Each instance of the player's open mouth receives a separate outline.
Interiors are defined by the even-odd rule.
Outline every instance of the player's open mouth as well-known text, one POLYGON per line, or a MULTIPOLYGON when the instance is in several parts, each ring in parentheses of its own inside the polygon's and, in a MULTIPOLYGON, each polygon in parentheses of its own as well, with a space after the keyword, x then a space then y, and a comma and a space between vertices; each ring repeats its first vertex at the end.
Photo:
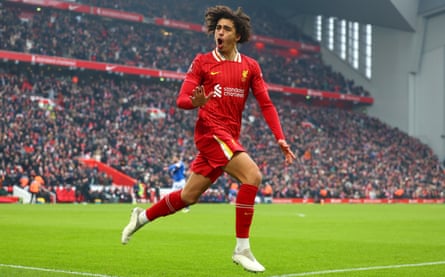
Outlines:
POLYGON ((223 44, 223 40, 220 38, 218 38, 217 41, 217 46, 219 49, 222 48, 223 44))

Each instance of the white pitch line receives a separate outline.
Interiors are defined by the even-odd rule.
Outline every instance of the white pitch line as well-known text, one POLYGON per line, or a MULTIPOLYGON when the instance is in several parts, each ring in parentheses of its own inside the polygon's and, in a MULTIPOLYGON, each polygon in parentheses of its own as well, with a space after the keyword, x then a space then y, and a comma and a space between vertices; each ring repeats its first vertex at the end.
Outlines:
POLYGON ((27 270, 40 271, 46 272, 61 273, 75 275, 83 276, 100 277, 119 277, 117 276, 107 275, 103 274, 99 274, 84 272, 80 272, 64 270, 54 269, 44 268, 25 266, 18 265, 4 264, 0 264, 0 267, 4 267, 11 268, 27 270))
POLYGON ((427 266, 440 265, 445 264, 445 261, 439 261, 435 262, 430 262, 414 264, 404 264, 396 265, 378 266, 368 267, 352 268, 340 269, 328 270, 309 272, 297 273, 280 275, 270 276, 271 277, 295 277, 304 276, 319 275, 337 273, 353 272, 360 271, 367 271, 385 269, 403 268, 408 267, 418 267, 427 266))

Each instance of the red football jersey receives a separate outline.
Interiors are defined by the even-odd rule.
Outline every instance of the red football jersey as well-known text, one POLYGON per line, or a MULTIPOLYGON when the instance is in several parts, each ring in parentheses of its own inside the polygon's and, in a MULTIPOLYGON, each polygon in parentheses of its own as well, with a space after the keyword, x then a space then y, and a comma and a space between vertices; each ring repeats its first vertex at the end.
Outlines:
POLYGON ((212 133, 217 134, 221 132, 227 133, 237 140, 240 134, 242 115, 250 89, 258 102, 265 119, 274 134, 276 139, 284 139, 284 137, 277 112, 269 96, 266 84, 263 79, 261 70, 259 64, 253 59, 247 56, 237 53, 236 58, 232 61, 225 60, 215 49, 211 52, 197 55, 191 65, 188 71, 185 79, 178 96, 177 103, 180 108, 189 109, 193 108, 190 98, 193 89, 197 86, 203 85, 206 93, 214 91, 213 98, 200 108, 196 125, 195 135, 212 133))

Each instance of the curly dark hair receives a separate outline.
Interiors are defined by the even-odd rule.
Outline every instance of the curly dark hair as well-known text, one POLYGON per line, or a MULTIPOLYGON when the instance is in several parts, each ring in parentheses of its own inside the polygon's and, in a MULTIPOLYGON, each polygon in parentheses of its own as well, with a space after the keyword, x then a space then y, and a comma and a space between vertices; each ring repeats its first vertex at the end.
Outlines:
POLYGON ((217 6, 211 7, 206 10, 205 17, 205 26, 206 24, 208 34, 213 34, 215 31, 217 23, 221 18, 232 20, 234 24, 237 34, 240 35, 240 39, 237 43, 243 43, 249 41, 251 34, 250 17, 242 11, 242 8, 240 7, 235 11, 226 6, 218 5, 217 6))

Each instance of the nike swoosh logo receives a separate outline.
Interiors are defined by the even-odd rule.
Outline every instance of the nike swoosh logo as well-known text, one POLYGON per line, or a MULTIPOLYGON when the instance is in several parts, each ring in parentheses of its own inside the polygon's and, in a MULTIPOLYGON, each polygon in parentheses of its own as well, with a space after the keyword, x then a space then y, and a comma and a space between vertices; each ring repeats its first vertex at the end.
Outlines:
POLYGON ((209 73, 212 75, 216 75, 220 73, 220 71, 217 71, 213 72, 213 71, 209 73))
POLYGON ((69 5, 68 8, 70 11, 76 10, 79 6, 75 5, 69 5))

